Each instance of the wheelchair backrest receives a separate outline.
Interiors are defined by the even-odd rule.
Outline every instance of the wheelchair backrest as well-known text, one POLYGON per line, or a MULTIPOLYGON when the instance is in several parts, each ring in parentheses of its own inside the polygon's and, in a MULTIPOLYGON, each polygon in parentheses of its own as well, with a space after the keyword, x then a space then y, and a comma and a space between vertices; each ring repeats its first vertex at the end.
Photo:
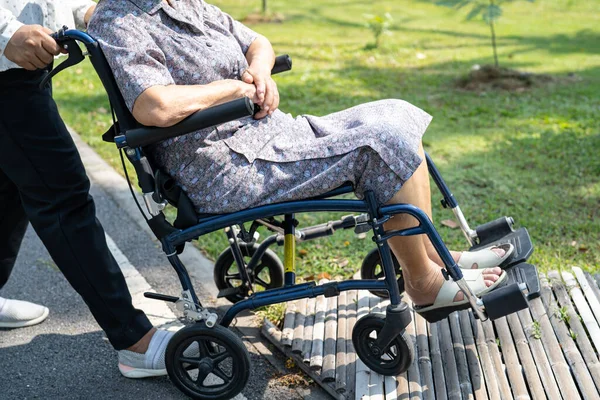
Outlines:
POLYGON ((102 51, 98 42, 86 45, 88 52, 90 56, 90 60, 106 91, 110 102, 118 120, 119 128, 122 132, 142 126, 135 119, 127 107, 123 97, 113 75, 112 71, 102 51))

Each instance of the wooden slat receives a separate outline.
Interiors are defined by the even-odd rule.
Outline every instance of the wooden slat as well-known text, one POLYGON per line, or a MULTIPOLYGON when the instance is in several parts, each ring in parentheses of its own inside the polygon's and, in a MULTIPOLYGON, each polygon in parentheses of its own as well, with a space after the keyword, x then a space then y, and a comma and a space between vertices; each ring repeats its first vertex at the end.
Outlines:
MULTIPOLYGON (((369 378, 369 400, 384 400, 384 377, 381 375, 371 370, 369 378)), ((383 312, 385 309, 384 302, 383 304, 382 299, 370 293, 369 296, 370 313, 384 317, 383 312)))
POLYGON ((498 384, 497 379, 487 345, 482 325, 480 320, 474 318, 472 313, 469 313, 469 317, 474 334, 480 362, 481 362, 481 367, 483 371, 490 400, 500 400, 500 392, 498 388, 498 384))
POLYGON ((537 337, 537 331, 534 325, 532 317, 529 309, 525 309, 520 311, 517 313, 525 334, 529 341, 529 345, 543 386, 546 394, 549 399, 561 399, 562 397, 549 360, 541 341, 541 337, 537 337))
POLYGON ((437 400, 447 400, 448 396, 447 395, 445 373, 445 369, 442 358, 440 345, 439 322, 429 324, 429 341, 430 355, 432 366, 432 372, 434 380, 434 385, 436 397, 437 400))
POLYGON ((505 316, 494 321, 501 347, 505 365, 505 368, 509 379, 511 388, 515 399, 520 400, 530 399, 525 381, 521 369, 515 346, 511 336, 511 333, 505 316))
MULTIPOLYGON (((407 372, 407 376, 409 381, 410 399, 413 400, 422 400, 422 390, 420 373, 419 369, 418 360, 414 359, 409 368, 407 372)), ((416 336, 414 320, 414 312, 412 312, 412 304, 413 303, 409 302, 409 307, 411 307, 411 311, 413 314, 412 322, 408 325, 406 329, 406 333, 410 342, 409 345, 413 345, 413 354, 418 354, 418 350, 416 346, 416 336)))
POLYGON ((336 354, 336 378, 335 387, 337 392, 342 393, 346 391, 346 344, 348 338, 347 335, 347 292, 341 292, 338 298, 338 312, 337 331, 336 354))
MULTIPOLYGON (((271 343, 288 357, 297 357, 297 355, 291 352, 290 346, 284 346, 281 342, 281 333, 267 318, 263 322, 263 326, 261 330, 262 335, 268 339, 271 343)), ((318 383, 320 381, 319 376, 305 364, 300 362, 296 365, 314 380, 318 383)), ((324 384, 320 385, 335 399, 340 400, 348 400, 333 390, 330 385, 324 384)))
POLYGON ((357 306, 357 290, 352 290, 347 292, 347 310, 346 339, 347 337, 346 346, 347 350, 346 357, 346 391, 345 393, 348 399, 355 399, 356 362, 356 355, 352 340, 352 332, 356 322, 357 306))
POLYGON ((582 357, 575 344, 564 321, 560 317, 559 310, 547 280, 545 276, 541 274, 540 279, 542 292, 541 297, 546 308, 548 317, 571 369, 572 374, 574 375, 583 398, 587 400, 598 399, 598 392, 597 392, 591 376, 582 357))
POLYGON ((294 326, 296 314, 296 301, 289 301, 286 305, 286 310, 285 314, 281 340, 282 345, 287 346, 291 346, 292 344, 294 332, 294 326))
POLYGON ((457 364, 453 347, 452 338, 448 319, 445 319, 438 322, 439 331, 438 331, 441 354, 442 361, 444 368, 447 392, 447 398, 451 400, 462 400, 459 377, 458 375, 457 364))
POLYGON ((561 350, 559 342, 557 340, 545 309, 540 298, 537 298, 530 301, 530 308, 533 318, 539 324, 541 340, 551 365, 560 390, 564 398, 569 399, 573 399, 578 398, 579 394, 568 365, 561 350))
POLYGON ((408 400, 410 397, 410 393, 409 382, 407 374, 407 372, 405 372, 395 377, 396 378, 397 386, 396 385, 398 396, 398 400, 408 400))
POLYGON ((486 321, 482 322, 483 331, 485 336, 487 346, 497 379, 498 389, 502 399, 513 399, 512 392, 506 375, 504 366, 502 362, 492 323, 489 319, 486 321))
POLYGON ((302 352, 304 341, 304 332, 305 322, 307 310, 307 298, 303 298, 298 300, 296 305, 297 307, 295 319, 294 324, 294 328, 292 344, 292 352, 299 354, 303 353, 302 352))
POLYGON ((568 321, 569 328, 574 332, 577 345, 585 361, 596 386, 600 391, 600 362, 584 328, 574 308, 570 298, 559 274, 557 271, 551 271, 547 274, 551 280, 552 288, 557 298, 559 304, 566 314, 568 321))
POLYGON ((584 274, 595 296, 599 301, 600 299, 600 289, 596 281, 589 272, 584 272, 584 274))
POLYGON ((460 324, 470 377, 472 387, 476 400, 487 400, 488 398, 484 380, 481 365, 478 358, 478 354, 476 346, 468 310, 463 310, 458 313, 460 324))
POLYGON ((310 359, 312 348, 312 341, 314 324, 315 316, 316 298, 310 298, 307 302, 306 311, 304 331, 304 338, 302 352, 302 356, 304 364, 310 364, 310 359))
POLYGON ((385 395, 384 399, 387 400, 396 400, 398 399, 397 390, 397 385, 395 377, 391 376, 385 376, 384 379, 385 395))
POLYGON ((573 266, 572 269, 579 283, 580 287, 584 294, 587 301, 591 308, 597 322, 600 323, 600 301, 594 293, 581 268, 573 266))
POLYGON ((596 353, 600 352, 600 327, 594 317, 591 309, 585 298, 574 277, 571 273, 564 271, 562 274, 563 279, 567 287, 569 293, 574 303, 585 326, 590 338, 596 349, 596 353))
POLYGON ((468 364, 461 331, 458 312, 454 312, 447 318, 450 326, 451 336, 457 366, 457 370, 460 388, 463 400, 472 400, 474 397, 469 371, 468 364))
POLYGON ((325 322, 325 335, 324 346, 323 363, 321 375, 324 382, 331 382, 335 381, 335 365, 336 367, 335 358, 336 350, 337 328, 337 296, 329 297, 326 311, 325 322))
MULTIPOLYGON (((355 394, 355 399, 361 399, 365 396, 369 397, 369 379, 370 371, 357 355, 356 362, 356 371, 355 394)), ((369 292, 365 290, 358 290, 357 315, 357 322, 368 314, 370 309, 369 303, 370 301, 369 296, 369 292)))
POLYGON ((416 356, 421 379, 423 400, 435 400, 435 391, 429 347, 429 340, 426 321, 419 313, 414 313, 414 321, 416 337, 417 351, 416 356))
POLYGON ((323 364, 324 336, 325 334, 325 316, 327 305, 327 299, 323 296, 318 296, 316 301, 315 312, 315 318, 313 328, 312 344, 310 362, 310 367, 313 369, 320 369, 323 364))
POLYGON ((542 383, 539 376, 527 338, 517 315, 514 312, 506 317, 512 334, 513 336, 516 348, 527 382, 527 386, 534 400, 542 400, 546 398, 542 383))

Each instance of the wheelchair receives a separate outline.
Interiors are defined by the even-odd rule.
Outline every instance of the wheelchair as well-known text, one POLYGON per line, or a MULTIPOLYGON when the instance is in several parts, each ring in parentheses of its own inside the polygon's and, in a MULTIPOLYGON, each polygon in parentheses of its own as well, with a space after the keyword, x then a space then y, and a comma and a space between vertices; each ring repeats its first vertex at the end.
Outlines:
MULTIPOLYGON (((346 185, 314 198, 266 205, 222 215, 197 215, 190 201, 171 179, 153 165, 144 154, 144 146, 254 114, 255 107, 247 97, 199 111, 174 126, 163 128, 143 126, 136 121, 126 107, 108 64, 97 41, 85 33, 65 27, 51 36, 68 52, 69 57, 46 75, 43 86, 59 72, 80 62, 88 56, 108 95, 114 124, 102 139, 115 143, 125 167, 124 155, 134 166, 149 219, 138 202, 138 207, 146 219, 181 282, 181 296, 145 292, 146 297, 175 303, 189 324, 176 333, 169 343, 165 357, 168 374, 173 383, 188 396, 199 399, 230 399, 243 390, 250 375, 250 361, 248 352, 241 340, 227 328, 239 312, 277 303, 320 296, 331 297, 348 290, 367 290, 390 299, 384 316, 372 316, 358 320, 351 336, 357 355, 371 370, 384 375, 397 375, 407 370, 414 359, 412 340, 404 333, 411 320, 411 310, 401 298, 403 287, 401 267, 392 255, 387 240, 398 235, 427 235, 444 263, 443 276, 455 281, 469 301, 463 308, 471 308, 476 318, 483 320, 499 318, 528 307, 528 300, 539 296, 540 290, 536 267, 525 262, 534 249, 526 228, 514 229, 512 218, 502 217, 471 230, 458 204, 430 157, 425 156, 431 176, 443 196, 442 205, 452 210, 472 250, 496 244, 512 243, 515 248, 506 268, 509 283, 480 297, 473 293, 428 216, 420 209, 409 204, 377 205, 373 193, 366 192, 364 200, 335 198, 339 195, 352 192, 352 185, 346 185), (376 248, 365 258, 361 270, 361 278, 317 284, 313 281, 296 283, 294 259, 296 242, 331 235, 338 229, 353 229, 358 233, 372 232, 376 248), (201 305, 188 273, 178 256, 187 242, 221 229, 225 230, 231 246, 217 260, 215 275, 220 294, 234 303, 221 318, 201 305), (315 212, 350 213, 339 220, 300 229, 294 214, 315 212), (418 226, 398 231, 385 231, 384 225, 394 214, 407 213, 419 222, 418 226), (177 208, 177 217, 173 223, 168 222, 162 210, 169 203, 177 208), (261 225, 275 233, 258 244, 256 232, 261 225), (275 244, 284 246, 284 265, 268 247, 275 244), (191 357, 183 353, 195 342, 199 347, 199 357, 191 357)), ((291 60, 286 56, 279 56, 272 72, 276 73, 291 69, 291 60)), ((132 195, 138 201, 130 184, 132 195)))

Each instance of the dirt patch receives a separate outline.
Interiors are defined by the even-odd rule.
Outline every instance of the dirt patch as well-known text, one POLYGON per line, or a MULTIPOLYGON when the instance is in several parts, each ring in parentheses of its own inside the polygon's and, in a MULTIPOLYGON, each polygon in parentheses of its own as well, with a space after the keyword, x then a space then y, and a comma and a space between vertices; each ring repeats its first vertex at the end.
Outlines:
POLYGON ((579 79, 574 73, 566 77, 559 77, 543 74, 536 74, 490 65, 484 65, 482 66, 474 66, 467 76, 457 81, 457 87, 463 90, 478 92, 484 92, 492 90, 503 90, 517 92, 524 91, 534 87, 539 87, 560 82, 566 80, 571 81, 579 79))
POLYGON ((280 23, 284 22, 285 18, 282 14, 276 13, 263 14, 263 13, 258 12, 250 14, 241 20, 244 24, 248 24, 250 25, 254 24, 267 23, 280 23))

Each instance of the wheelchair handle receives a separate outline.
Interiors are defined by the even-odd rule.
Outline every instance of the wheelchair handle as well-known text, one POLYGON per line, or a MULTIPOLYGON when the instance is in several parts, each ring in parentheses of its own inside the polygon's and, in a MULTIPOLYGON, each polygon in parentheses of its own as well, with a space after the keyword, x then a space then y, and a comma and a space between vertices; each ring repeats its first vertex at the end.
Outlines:
POLYGON ((164 140, 231 121, 241 118, 254 115, 254 105, 249 98, 244 97, 229 102, 198 111, 183 120, 177 124, 170 127, 142 127, 129 130, 124 133, 124 138, 119 136, 115 137, 115 142, 119 148, 128 147, 143 147, 164 140))
POLYGON ((271 75, 274 75, 283 72, 291 70, 292 66, 292 61, 290 56, 286 54, 285 55, 281 55, 276 57, 274 64, 274 65, 271 71, 271 75))

